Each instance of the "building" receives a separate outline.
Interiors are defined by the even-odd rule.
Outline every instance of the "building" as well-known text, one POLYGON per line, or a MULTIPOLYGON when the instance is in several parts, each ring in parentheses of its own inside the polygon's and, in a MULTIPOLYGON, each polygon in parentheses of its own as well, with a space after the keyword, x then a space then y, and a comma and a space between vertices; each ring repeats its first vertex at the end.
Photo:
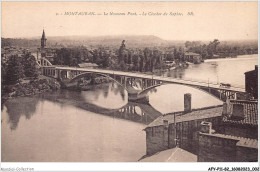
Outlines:
POLYGON ((43 50, 46 46, 46 42, 47 40, 45 35, 45 31, 43 30, 41 41, 41 47, 43 50))
POLYGON ((253 139, 257 139, 258 137, 258 101, 237 100, 227 100, 225 104, 224 102, 223 108, 222 127, 221 133, 228 135, 233 135, 233 136, 249 138, 253 139))
POLYGON ((41 47, 39 48, 38 49, 36 53, 37 60, 38 59, 45 58, 52 63, 54 62, 54 60, 56 53, 56 49, 48 48, 47 49, 47 45, 46 43, 47 41, 44 29, 42 34, 41 41, 41 47))
POLYGON ((192 153, 197 154, 198 152, 199 133, 200 127, 201 122, 206 121, 211 122, 216 125, 220 124, 222 112, 222 107, 210 107, 203 109, 198 109, 187 113, 183 112, 179 112, 159 117, 145 128, 146 134, 146 151, 147 155, 151 155, 163 150, 173 148, 177 146, 192 153))
POLYGON ((257 128, 258 116, 257 101, 241 101, 231 100, 221 106, 209 107, 199 109, 191 110, 191 102, 186 100, 184 111, 164 115, 159 117, 151 123, 144 129, 146 133, 146 154, 151 155, 164 150, 178 147, 194 154, 198 156, 198 161, 206 161, 210 162, 219 161, 231 162, 242 161, 257 161, 258 153, 257 155, 258 135, 257 128))
POLYGON ((202 58, 200 54, 195 53, 191 52, 186 52, 184 55, 184 60, 190 62, 195 63, 193 64, 198 64, 202 62, 202 58))
POLYGON ((222 120, 219 126, 216 126, 219 128, 219 132, 213 133, 211 128, 217 127, 212 124, 204 125, 208 128, 200 131, 199 140, 199 144, 198 161, 202 162, 203 161, 210 162, 214 161, 221 162, 258 162, 258 101, 251 101, 231 100, 224 103, 223 107, 222 120))
POLYGON ((251 71, 245 72, 245 82, 246 92, 247 92, 253 95, 254 99, 258 99, 258 65, 256 65, 255 68, 256 69, 251 71))
POLYGON ((81 68, 90 68, 94 69, 100 67, 95 63, 81 63, 77 65, 81 68))

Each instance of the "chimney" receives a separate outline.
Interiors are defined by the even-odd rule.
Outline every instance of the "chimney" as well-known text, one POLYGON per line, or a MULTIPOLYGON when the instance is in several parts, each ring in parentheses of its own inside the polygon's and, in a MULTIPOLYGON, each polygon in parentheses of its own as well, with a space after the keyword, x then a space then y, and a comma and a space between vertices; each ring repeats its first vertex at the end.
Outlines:
POLYGON ((168 127, 168 120, 163 120, 163 124, 165 129, 169 128, 168 127))
POLYGON ((210 122, 202 121, 200 125, 200 131, 201 133, 212 134, 212 123, 210 122))
POLYGON ((232 105, 229 99, 227 99, 226 102, 223 103, 223 109, 222 114, 223 116, 227 116, 229 119, 232 113, 232 105))
POLYGON ((191 94, 190 93, 186 93, 185 95, 184 93, 184 112, 190 112, 191 110, 191 94))
POLYGON ((228 107, 226 106, 228 106, 226 102, 224 102, 223 105, 223 109, 222 114, 223 116, 227 116, 228 114, 228 107))

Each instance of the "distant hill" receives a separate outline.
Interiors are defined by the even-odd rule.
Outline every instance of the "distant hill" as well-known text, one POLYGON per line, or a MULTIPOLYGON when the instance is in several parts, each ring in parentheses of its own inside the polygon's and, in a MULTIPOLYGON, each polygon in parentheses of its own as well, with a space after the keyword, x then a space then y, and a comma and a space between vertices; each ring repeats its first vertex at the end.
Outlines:
POLYGON ((94 46, 99 46, 99 45, 104 46, 108 46, 115 47, 113 46, 119 47, 124 39, 126 42, 126 46, 129 47, 146 47, 167 45, 168 43, 169 42, 158 37, 151 35, 144 35, 138 36, 134 35, 119 35, 117 36, 98 36, 94 37, 84 36, 74 36, 54 37, 50 37, 48 40, 52 42, 61 42, 67 45, 76 45, 94 46))
MULTIPOLYGON (((83 45, 89 47, 95 47, 99 46, 110 47, 119 47, 124 39, 126 41, 126 45, 128 48, 147 47, 163 46, 167 46, 172 43, 172 41, 168 41, 152 35, 139 35, 141 36, 133 35, 119 35, 117 36, 98 36, 94 37, 86 36, 65 36, 47 37, 47 46, 54 47, 80 46, 83 45)), ((40 37, 36 37, 32 38, 2 38, 2 47, 7 46, 29 47, 31 48, 34 47, 39 47, 40 45, 40 37)))
MULTIPOLYGON (((87 36, 60 36, 50 37, 49 38, 47 34, 47 46, 49 47, 56 48, 76 46, 83 46, 95 48, 99 47, 99 46, 115 48, 119 48, 123 40, 127 41, 125 43, 127 48, 135 48, 156 47, 170 47, 174 46, 178 47, 180 46, 184 46, 185 40, 181 41, 182 40, 165 40, 153 35, 128 35, 106 36, 97 36, 93 37, 87 36)), ((37 49, 40 45, 40 37, 35 37, 31 38, 1 38, 2 43, 2 47, 9 46, 14 46, 32 49, 37 49)), ((220 40, 223 44, 230 45, 240 46, 242 45, 257 46, 257 40, 247 40, 239 41, 232 40, 228 41, 220 40)), ((209 41, 200 41, 204 44, 204 43, 208 45, 209 41)))

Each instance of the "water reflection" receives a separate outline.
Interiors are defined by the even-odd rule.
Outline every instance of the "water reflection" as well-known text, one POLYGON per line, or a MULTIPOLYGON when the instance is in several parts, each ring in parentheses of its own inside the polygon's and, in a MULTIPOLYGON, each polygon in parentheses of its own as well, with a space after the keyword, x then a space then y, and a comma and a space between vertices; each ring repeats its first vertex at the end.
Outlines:
POLYGON ((214 106, 223 104, 224 103, 220 100, 214 97, 208 93, 203 91, 196 88, 191 87, 182 85, 174 84, 166 84, 168 85, 163 85, 156 88, 157 91, 155 92, 152 91, 148 93, 149 97, 149 102, 153 108, 157 109, 160 112, 164 114, 179 111, 183 111, 184 109, 184 94, 188 93, 192 94, 192 107, 193 109, 211 106, 214 106))
MULTIPOLYGON (((28 119, 33 115, 37 114, 35 112, 38 107, 40 100, 43 104, 46 101, 53 104, 53 105, 57 105, 63 108, 70 106, 72 106, 83 109, 87 111, 96 113, 116 118, 124 119, 139 123, 148 124, 156 118, 162 114, 151 106, 149 105, 142 104, 130 102, 127 102, 127 93, 122 87, 115 83, 108 83, 95 86, 91 90, 87 91, 77 91, 61 90, 53 92, 46 93, 41 95, 37 95, 29 97, 21 97, 9 100, 4 104, 5 106, 4 111, 8 114, 10 125, 10 130, 15 130, 18 125, 20 117, 23 115, 28 119)), ((155 88, 150 91, 156 93, 158 89, 155 88)), ((41 103, 41 108, 45 108, 41 103)))
POLYGON ((93 89, 86 91, 81 91, 81 97, 87 102, 104 108, 111 109, 115 109, 121 107, 127 103, 127 92, 121 86, 114 82, 110 82, 112 83, 108 83, 97 85, 98 86, 93 86, 93 89))
MULTIPOLYGON (((20 97, 15 99, 14 99, 11 101, 7 101, 5 104, 6 109, 6 113, 7 113, 9 118, 10 128, 11 130, 15 130, 17 127, 21 116, 25 116, 25 118, 29 120, 31 117, 31 116, 35 114, 37 103, 38 105, 39 99, 32 98, 28 97, 20 97)), ((3 110, 5 110, 4 108, 3 110)))

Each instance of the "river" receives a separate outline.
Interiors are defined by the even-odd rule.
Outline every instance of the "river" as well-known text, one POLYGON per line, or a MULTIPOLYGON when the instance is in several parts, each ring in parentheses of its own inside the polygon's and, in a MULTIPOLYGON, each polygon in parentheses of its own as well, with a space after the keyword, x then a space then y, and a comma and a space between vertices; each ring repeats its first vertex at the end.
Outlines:
POLYGON ((239 56, 236 58, 229 58, 213 59, 205 60, 205 62, 200 64, 193 64, 189 65, 189 67, 185 69, 178 69, 167 72, 165 75, 176 78, 178 78, 186 80, 193 80, 206 82, 217 83, 230 83, 232 87, 233 86, 238 86, 236 87, 244 88, 245 86, 245 79, 244 72, 254 70, 256 64, 257 66, 258 62, 258 56, 259 55, 256 54, 252 55, 247 55, 239 56))
MULTIPOLYGON (((11 99, 5 102, 2 111, 1 119, 2 161, 7 162, 134 162, 145 155, 145 133, 143 130, 145 126, 164 113, 183 110, 183 94, 188 93, 192 93, 192 108, 198 108, 202 107, 222 104, 222 102, 203 91, 193 88, 185 86, 171 84, 158 87, 149 92, 150 105, 141 104, 128 102, 127 92, 120 86, 115 83, 108 83, 95 86, 89 91, 74 91, 62 90, 54 92, 49 92, 45 94, 11 99)), ((197 65, 190 65, 187 69, 175 71, 179 77, 186 78, 192 77, 202 79, 198 76, 207 77, 211 76, 212 80, 216 74, 220 82, 225 82, 225 78, 230 78, 229 82, 233 84, 243 85, 244 81, 241 79, 245 71, 254 69, 254 65, 257 64, 257 56, 252 56, 251 58, 245 57, 234 59, 208 60, 204 63, 197 65), (235 67, 223 68, 228 64, 232 65, 236 64, 236 72, 233 71, 235 67), (240 77, 227 76, 235 73, 239 73, 240 77), (225 73, 222 77, 221 70, 225 73), (214 63, 219 65, 212 65, 214 63)), ((173 74, 174 70, 169 72, 173 74)))

